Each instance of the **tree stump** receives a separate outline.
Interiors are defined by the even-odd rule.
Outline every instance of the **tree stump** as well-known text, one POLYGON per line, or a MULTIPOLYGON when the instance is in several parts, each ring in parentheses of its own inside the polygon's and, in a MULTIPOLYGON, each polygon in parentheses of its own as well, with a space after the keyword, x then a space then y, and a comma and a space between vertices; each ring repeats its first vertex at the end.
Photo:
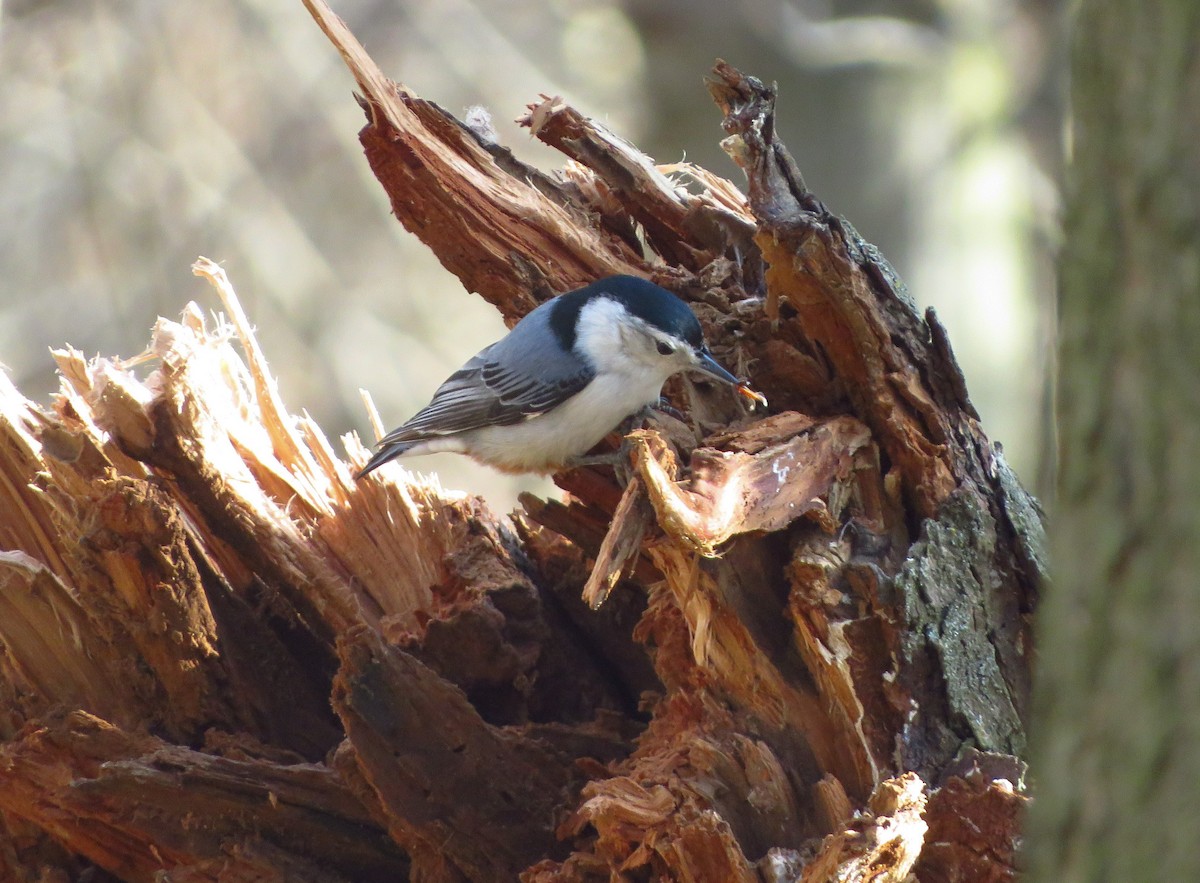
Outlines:
POLYGON ((349 436, 343 462, 312 420, 288 414, 225 274, 203 259, 195 267, 218 287, 230 319, 214 327, 190 304, 179 322, 160 320, 146 355, 128 363, 56 351, 63 389, 45 411, 0 379, 0 693, 0 869, 13 880, 98 867, 119 880, 807 880, 1011 880, 1029 699, 1030 617, 1044 569, 1040 513, 981 429, 943 330, 930 310, 921 315, 884 259, 809 191, 774 129, 774 90, 720 62, 708 86, 723 114, 727 149, 747 175, 748 195, 703 168, 660 165, 555 97, 531 104, 523 123, 572 161, 556 176, 525 167, 502 146, 384 76, 321 1, 305 1, 354 74, 368 119, 360 140, 399 220, 512 324, 544 298, 620 271, 650 278, 692 302, 718 357, 768 395, 770 413, 749 413, 730 391, 675 379, 667 392, 685 420, 664 417, 629 437, 631 479, 623 486, 606 467, 559 474, 564 501, 526 499, 510 520, 393 464, 356 484, 366 450, 349 436))

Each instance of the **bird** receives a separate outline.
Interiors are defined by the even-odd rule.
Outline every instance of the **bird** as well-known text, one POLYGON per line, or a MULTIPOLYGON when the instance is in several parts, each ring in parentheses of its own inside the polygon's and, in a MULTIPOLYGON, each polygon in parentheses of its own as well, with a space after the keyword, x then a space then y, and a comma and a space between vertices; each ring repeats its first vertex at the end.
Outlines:
POLYGON ((549 299, 522 318, 506 336, 482 350, 441 384, 426 407, 377 442, 377 450, 355 477, 359 480, 396 457, 455 451, 506 473, 551 473, 585 463, 584 455, 627 418, 659 401, 663 384, 674 374, 689 370, 732 386, 744 397, 765 405, 765 399, 716 361, 710 352, 695 314, 681 298, 648 280, 629 275, 615 275, 549 299))

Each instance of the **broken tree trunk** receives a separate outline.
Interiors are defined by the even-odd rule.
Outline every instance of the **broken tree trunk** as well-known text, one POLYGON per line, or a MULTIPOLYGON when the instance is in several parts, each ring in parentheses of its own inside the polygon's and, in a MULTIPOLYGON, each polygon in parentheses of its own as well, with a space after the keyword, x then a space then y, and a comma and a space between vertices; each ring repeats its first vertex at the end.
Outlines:
POLYGON ((631 480, 622 487, 606 468, 558 475, 565 501, 527 499, 510 521, 393 465, 356 484, 365 449, 352 437, 343 463, 311 420, 288 415, 230 286, 215 264, 196 264, 220 291, 231 324, 211 327, 191 304, 180 322, 159 320, 148 354, 128 364, 58 351, 63 390, 46 412, 0 384, 0 693, 0 871, 17 879, 93 864, 124 880, 799 880, 1011 880, 1030 668, 1029 619, 1041 575, 1040 514, 981 430, 937 317, 919 314, 884 260, 809 192, 775 132, 773 91, 723 64, 709 86, 724 115, 728 150, 746 172, 749 194, 696 166, 660 166, 556 98, 533 104, 524 123, 572 162, 553 177, 525 167, 501 146, 386 78, 323 3, 307 5, 346 60, 363 94, 365 153, 401 221, 512 323, 547 296, 619 271, 648 276, 691 301, 719 358, 768 394, 771 414, 748 414, 729 391, 675 380, 667 390, 686 420, 665 416, 629 438, 631 480))

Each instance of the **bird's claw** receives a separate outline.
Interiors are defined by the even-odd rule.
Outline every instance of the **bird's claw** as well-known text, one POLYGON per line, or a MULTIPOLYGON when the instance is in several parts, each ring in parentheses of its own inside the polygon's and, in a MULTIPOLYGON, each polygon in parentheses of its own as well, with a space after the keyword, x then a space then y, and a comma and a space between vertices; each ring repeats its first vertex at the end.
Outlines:
POLYGON ((615 451, 578 457, 572 459, 563 464, 564 469, 573 469, 600 466, 609 466, 613 468, 618 484, 622 487, 627 485, 632 475, 630 460, 631 447, 628 438, 623 438, 620 448, 615 451))
POLYGON ((622 487, 627 485, 633 474, 631 455, 633 441, 628 437, 631 433, 644 428, 655 418, 656 414, 663 414, 682 421, 686 419, 682 413, 668 404, 665 398, 659 398, 656 402, 646 405, 628 418, 618 430, 622 437, 620 448, 615 451, 572 458, 563 464, 564 469, 572 469, 599 466, 611 466, 619 483, 622 487))
POLYGON ((660 397, 656 402, 643 409, 646 412, 652 412, 656 411, 667 415, 681 422, 686 422, 686 417, 684 413, 672 406, 665 397, 660 397))

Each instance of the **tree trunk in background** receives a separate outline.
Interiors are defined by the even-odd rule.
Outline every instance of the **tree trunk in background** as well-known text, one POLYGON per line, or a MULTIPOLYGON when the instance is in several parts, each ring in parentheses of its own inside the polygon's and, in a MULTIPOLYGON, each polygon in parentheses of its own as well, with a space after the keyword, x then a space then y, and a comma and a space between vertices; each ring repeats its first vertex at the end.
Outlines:
POLYGON ((553 176, 522 165, 477 122, 474 130, 385 76, 321 1, 306 3, 353 72, 369 122, 359 137, 399 220, 512 323, 551 294, 623 271, 651 278, 690 300, 718 357, 770 397, 770 414, 748 413, 731 391, 678 380, 667 391, 686 419, 663 415, 629 437, 629 480, 597 467, 557 475, 566 501, 527 500, 510 522, 392 466, 355 483, 366 452, 352 439, 343 463, 313 421, 289 416, 227 278, 211 261, 196 266, 220 291, 231 324, 212 328, 196 305, 154 328, 154 371, 58 351, 63 391, 47 413, 0 384, 0 700, 0 873, 31 880, 47 865, 79 872, 86 861, 129 881, 603 881, 617 879, 748 881, 1012 880, 1030 688, 1030 619, 1044 570, 1039 512, 981 429, 943 329, 932 312, 920 313, 884 258, 810 192, 775 129, 774 90, 720 62, 709 85, 749 194, 694 165, 661 166, 557 98, 534 103, 523 123, 574 162, 553 176))
POLYGON ((1200 9, 1194 0, 1081 4, 1076 24, 1072 80, 1074 140, 1061 277, 1059 391, 1060 490, 1054 519, 1055 583, 1040 612, 1034 767, 1038 798, 1029 820, 1031 881, 1200 880, 1200 845, 1196 835, 1200 753, 1200 317, 1200 9))

